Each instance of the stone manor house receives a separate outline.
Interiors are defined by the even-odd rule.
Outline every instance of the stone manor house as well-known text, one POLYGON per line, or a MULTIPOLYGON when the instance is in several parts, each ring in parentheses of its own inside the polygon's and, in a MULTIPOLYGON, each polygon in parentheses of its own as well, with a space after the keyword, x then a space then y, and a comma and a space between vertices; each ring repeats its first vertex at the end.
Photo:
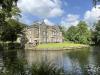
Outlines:
POLYGON ((47 43, 52 43, 63 42, 63 40, 62 33, 57 25, 51 26, 44 23, 46 22, 40 22, 42 23, 37 22, 33 24, 34 25, 28 26, 26 27, 24 31, 25 31, 26 37, 28 40, 28 42, 26 43, 30 44, 34 44, 47 43))

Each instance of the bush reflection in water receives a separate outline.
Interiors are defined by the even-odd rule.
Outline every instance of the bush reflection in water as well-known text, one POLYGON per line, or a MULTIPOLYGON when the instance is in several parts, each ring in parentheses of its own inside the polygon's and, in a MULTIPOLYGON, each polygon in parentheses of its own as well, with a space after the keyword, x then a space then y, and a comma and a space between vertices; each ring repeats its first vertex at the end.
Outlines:
POLYGON ((26 69, 26 65, 27 63, 24 59, 20 58, 20 60, 17 56, 17 51, 16 50, 14 51, 10 51, 2 52, 3 64, 3 66, 1 70, 0 75, 25 75, 26 69))

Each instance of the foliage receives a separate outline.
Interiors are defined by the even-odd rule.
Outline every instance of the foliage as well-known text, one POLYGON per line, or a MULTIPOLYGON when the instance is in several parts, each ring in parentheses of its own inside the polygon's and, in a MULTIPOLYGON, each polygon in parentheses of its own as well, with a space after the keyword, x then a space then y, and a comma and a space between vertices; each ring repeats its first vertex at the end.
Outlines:
POLYGON ((21 34, 22 34, 22 30, 24 26, 20 25, 22 24, 16 21, 17 20, 10 19, 7 23, 6 28, 4 30, 1 35, 1 40, 6 42, 7 41, 12 41, 12 42, 16 41, 16 40, 20 33, 21 34))
POLYGON ((20 12, 18 8, 16 7, 17 3, 18 0, 0 0, 0 26, 4 26, 5 25, 6 19, 10 18, 15 15, 18 15, 19 11, 20 12))
POLYGON ((27 64, 26 60, 21 57, 18 57, 17 51, 19 50, 5 50, 4 48, 3 53, 3 59, 2 57, 3 62, 3 66, 0 66, 2 69, 0 69, 0 75, 27 75, 25 74, 27 69, 26 68, 26 64, 27 64))
POLYGON ((66 28, 63 26, 58 25, 60 26, 58 26, 60 30, 61 31, 65 41, 66 39, 67 41, 66 37, 66 28))
POLYGON ((7 41, 12 41, 12 42, 16 40, 17 38, 17 36, 14 29, 9 27, 10 28, 5 29, 1 35, 1 40, 6 42, 7 41))
POLYGON ((66 34, 66 38, 70 41, 77 42, 77 28, 78 27, 72 26, 67 30, 66 34))
POLYGON ((4 16, 11 17, 12 15, 10 12, 12 11, 12 7, 16 6, 17 5, 17 1, 19 0, 0 0, 0 5, 2 12, 6 15, 4 16))
POLYGON ((31 69, 31 73, 30 71, 31 75, 62 75, 63 74, 64 75, 64 70, 61 68, 59 68, 54 64, 42 62, 42 63, 33 64, 31 69))
POLYGON ((87 24, 84 22, 82 21, 81 20, 77 26, 72 26, 68 29, 66 33, 67 37, 66 38, 70 41, 77 43, 85 44, 89 44, 91 39, 91 33, 89 29, 88 28, 87 24))
POLYGON ((79 43, 88 44, 90 43, 91 39, 91 33, 89 29, 88 28, 87 24, 84 22, 80 21, 80 23, 78 25, 78 35, 79 33, 78 37, 79 35, 78 39, 79 43))
POLYGON ((93 32, 92 33, 92 41, 97 45, 99 45, 100 43, 100 21, 97 21, 99 22, 95 24, 95 28, 93 32))
POLYGON ((11 18, 8 22, 8 24, 9 24, 11 28, 13 28, 16 32, 18 34, 23 33, 21 32, 25 26, 21 23, 16 20, 12 19, 11 18))
POLYGON ((17 37, 17 33, 18 35, 21 30, 21 26, 20 28, 18 24, 20 22, 16 21, 15 23, 15 20, 11 20, 11 18, 15 18, 16 15, 16 17, 21 14, 19 14, 20 12, 20 11, 17 6, 17 1, 19 0, 0 0, 0 8, 1 6, 0 11, 0 37, 2 41, 12 41, 12 42, 16 40, 18 36, 17 37))
POLYGON ((60 68, 54 64, 42 62, 43 63, 35 63, 29 68, 27 68, 24 66, 28 64, 24 63, 24 61, 18 60, 16 60, 18 61, 11 64, 10 63, 5 67, 5 71, 3 73, 1 70, 0 75, 66 75, 68 74, 64 74, 64 70, 61 68, 60 68))

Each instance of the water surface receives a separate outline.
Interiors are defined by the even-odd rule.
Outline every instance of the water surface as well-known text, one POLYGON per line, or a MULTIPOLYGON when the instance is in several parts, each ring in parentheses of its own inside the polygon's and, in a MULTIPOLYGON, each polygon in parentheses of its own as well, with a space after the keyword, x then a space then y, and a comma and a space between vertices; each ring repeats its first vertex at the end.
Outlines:
POLYGON ((59 67, 63 67, 65 71, 66 72, 72 75, 100 75, 100 48, 98 47, 92 47, 90 48, 86 48, 78 50, 76 50, 66 51, 68 50, 62 51, 63 50, 59 51, 42 51, 26 50, 19 50, 9 51, 11 50, 5 51, 0 53, 0 66, 3 67, 1 66, 6 66, 9 68, 9 66, 7 66, 9 64, 10 66, 12 63, 21 62, 17 60, 19 59, 23 60, 23 61, 28 63, 29 65, 33 65, 31 64, 41 62, 43 61, 53 63, 57 65, 59 67))

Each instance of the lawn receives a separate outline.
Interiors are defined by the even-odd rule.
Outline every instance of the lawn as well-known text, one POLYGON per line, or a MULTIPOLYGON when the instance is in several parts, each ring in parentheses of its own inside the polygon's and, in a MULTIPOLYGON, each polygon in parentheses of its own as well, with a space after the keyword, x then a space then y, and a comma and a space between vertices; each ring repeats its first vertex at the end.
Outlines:
POLYGON ((71 47, 76 47, 83 46, 83 44, 78 44, 67 42, 63 42, 65 43, 53 43, 41 44, 36 47, 39 48, 58 48, 71 47))

